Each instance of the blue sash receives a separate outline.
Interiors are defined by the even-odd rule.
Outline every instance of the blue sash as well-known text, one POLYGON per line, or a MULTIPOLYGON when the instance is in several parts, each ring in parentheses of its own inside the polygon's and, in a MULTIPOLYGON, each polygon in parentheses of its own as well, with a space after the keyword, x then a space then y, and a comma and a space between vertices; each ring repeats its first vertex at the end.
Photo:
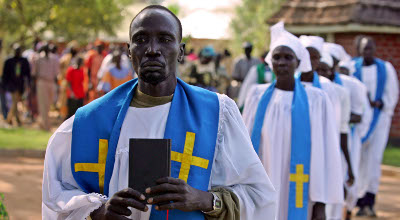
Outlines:
POLYGON ((334 73, 335 75, 334 76, 334 80, 333 80, 336 84, 343 85, 343 83, 340 77, 340 74, 336 72, 334 73))
MULTIPOLYGON (((79 109, 76 114, 73 126, 71 150, 71 167, 74 178, 80 187, 87 193, 95 192, 109 195, 109 184, 114 167, 115 155, 121 127, 133 96, 137 83, 136 79, 123 84, 102 97, 79 109)), ((188 85, 178 78, 178 80, 167 121, 164 138, 172 140, 171 165, 171 176, 185 180, 188 184, 197 189, 207 191, 213 162, 219 119, 219 102, 216 94, 200 88, 188 85)), ((172 219, 204 219, 204 215, 200 211, 192 212, 182 212, 178 210, 170 210, 169 215, 172 219)), ((158 211, 153 208, 150 219, 166 219, 166 211, 158 211)))
MULTIPOLYGON (((315 71, 314 70, 313 77, 313 83, 312 81, 313 87, 316 87, 321 89, 321 85, 319 80, 319 76, 317 72, 315 71)), ((299 72, 295 74, 295 78, 300 78, 302 73, 300 72, 299 72)))
MULTIPOLYGON (((385 62, 375 57, 374 61, 377 67, 377 82, 376 93, 374 101, 382 101, 382 99, 386 82, 387 76, 385 62)), ((365 137, 361 138, 363 143, 368 140, 369 136, 371 135, 375 128, 377 124, 381 110, 378 108, 374 108, 373 114, 373 118, 370 125, 369 129, 365 137)), ((361 57, 354 60, 356 61, 355 65, 356 71, 353 75, 361 81, 362 81, 362 74, 363 58, 361 57)))
MULTIPOLYGON (((311 148, 311 133, 308 101, 306 92, 298 77, 296 78, 292 106, 292 115, 291 150, 290 172, 289 201, 289 207, 288 220, 306 220, 308 212, 309 183, 311 148)), ((273 82, 268 88, 261 98, 257 108, 251 138, 255 150, 258 154, 263 125, 267 107, 274 91, 276 82, 273 82)))

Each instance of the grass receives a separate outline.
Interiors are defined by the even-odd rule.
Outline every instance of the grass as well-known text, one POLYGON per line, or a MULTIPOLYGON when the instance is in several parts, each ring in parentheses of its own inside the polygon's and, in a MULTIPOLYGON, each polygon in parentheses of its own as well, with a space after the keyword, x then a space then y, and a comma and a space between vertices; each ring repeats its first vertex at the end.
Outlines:
POLYGON ((383 164, 399 167, 400 167, 400 147, 394 147, 389 145, 386 149, 384 153, 383 162, 383 164))
MULTIPOLYGON (((49 139, 52 133, 48 132, 39 130, 22 128, 8 129, 0 128, 0 149, 30 149, 45 150, 49 139)), ((395 166, 400 167, 400 147, 395 147, 390 145, 385 149, 383 160, 383 164, 395 166)))
POLYGON ((8 129, 0 128, 0 149, 30 149, 45 150, 49 139, 52 133, 45 131, 23 128, 18 128, 8 129))

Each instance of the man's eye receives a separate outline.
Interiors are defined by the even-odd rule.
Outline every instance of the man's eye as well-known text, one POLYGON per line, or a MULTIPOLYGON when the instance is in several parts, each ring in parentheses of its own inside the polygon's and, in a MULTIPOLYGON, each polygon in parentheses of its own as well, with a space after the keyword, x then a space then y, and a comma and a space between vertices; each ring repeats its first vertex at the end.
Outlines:
POLYGON ((161 42, 166 43, 172 42, 172 39, 171 39, 167 37, 161 37, 160 40, 161 42))
POLYGON ((143 37, 139 37, 135 39, 135 42, 138 43, 145 43, 146 41, 147 40, 143 37))
POLYGON ((294 57, 290 55, 286 55, 285 58, 288 60, 292 60, 293 58, 294 57))
POLYGON ((280 58, 280 56, 278 55, 274 55, 273 58, 275 60, 279 60, 280 58))

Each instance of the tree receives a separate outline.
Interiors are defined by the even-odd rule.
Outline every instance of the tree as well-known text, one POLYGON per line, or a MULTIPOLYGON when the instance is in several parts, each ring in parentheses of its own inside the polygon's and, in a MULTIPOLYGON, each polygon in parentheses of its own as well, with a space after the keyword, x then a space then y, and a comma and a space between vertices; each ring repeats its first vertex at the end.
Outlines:
POLYGON ((1 192, 0 195, 0 220, 8 220, 9 218, 9 216, 3 203, 4 197, 4 196, 1 192))
POLYGON ((124 17, 120 15, 124 10, 125 6, 134 2, 127 0, 34 0, 0 0, 0 37, 6 38, 21 42, 38 37, 42 37, 44 33, 51 33, 55 38, 67 41, 74 39, 80 41, 84 41, 93 38, 102 31, 113 36, 114 30, 119 24, 124 17))
POLYGON ((236 8, 236 13, 234 18, 231 23, 231 28, 233 32, 233 48, 235 52, 242 53, 241 46, 243 42, 248 41, 252 42, 254 46, 254 54, 260 55, 266 50, 269 44, 269 27, 265 21, 271 16, 279 9, 281 5, 285 0, 243 0, 241 5, 236 8))

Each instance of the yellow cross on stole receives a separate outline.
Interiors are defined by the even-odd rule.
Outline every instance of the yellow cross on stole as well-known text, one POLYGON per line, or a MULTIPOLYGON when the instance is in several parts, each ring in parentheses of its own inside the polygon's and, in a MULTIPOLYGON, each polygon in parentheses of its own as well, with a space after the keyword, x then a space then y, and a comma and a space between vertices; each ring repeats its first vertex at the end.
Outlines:
POLYGON ((295 195, 296 202, 295 207, 298 208, 303 208, 303 184, 308 182, 309 180, 309 175, 305 174, 304 173, 304 165, 302 164, 297 164, 296 167, 296 173, 294 174, 290 174, 290 181, 296 183, 296 197, 295 195))
POLYGON ((97 172, 99 177, 99 185, 100 193, 103 193, 104 185, 105 168, 107 155, 108 151, 108 140, 106 139, 99 139, 99 148, 98 163, 75 163, 75 172, 97 172))
POLYGON ((189 132, 187 132, 185 142, 184 149, 183 153, 181 153, 173 151, 171 153, 171 160, 173 161, 180 162, 181 166, 179 174, 179 179, 181 179, 187 182, 190 169, 191 166, 197 166, 206 169, 208 168, 209 160, 194 156, 193 155, 192 157, 195 140, 195 133, 189 132))

